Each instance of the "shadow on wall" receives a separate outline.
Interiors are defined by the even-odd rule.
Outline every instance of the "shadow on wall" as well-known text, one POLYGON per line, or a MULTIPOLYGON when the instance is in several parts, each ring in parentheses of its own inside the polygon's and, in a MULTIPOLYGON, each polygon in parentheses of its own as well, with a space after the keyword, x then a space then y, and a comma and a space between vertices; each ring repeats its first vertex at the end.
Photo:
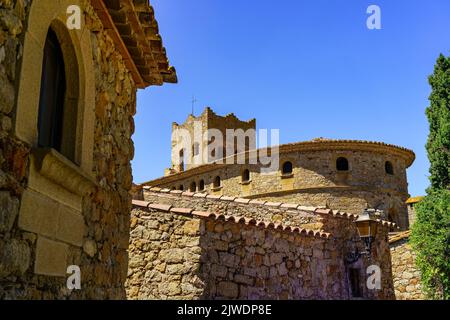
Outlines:
POLYGON ((126 285, 127 299, 361 299, 393 299, 393 295, 389 248, 384 238, 375 245, 373 260, 382 267, 382 290, 368 290, 365 286, 365 271, 369 262, 363 259, 350 266, 345 263, 344 254, 354 243, 350 240, 355 231, 350 220, 339 219, 338 223, 343 228, 346 224, 347 231, 339 233, 341 238, 327 238, 325 233, 297 234, 288 230, 282 231, 243 222, 227 221, 219 217, 210 218, 187 214, 183 209, 176 209, 179 213, 167 212, 169 206, 161 205, 161 210, 135 207, 132 213, 129 268, 126 285))

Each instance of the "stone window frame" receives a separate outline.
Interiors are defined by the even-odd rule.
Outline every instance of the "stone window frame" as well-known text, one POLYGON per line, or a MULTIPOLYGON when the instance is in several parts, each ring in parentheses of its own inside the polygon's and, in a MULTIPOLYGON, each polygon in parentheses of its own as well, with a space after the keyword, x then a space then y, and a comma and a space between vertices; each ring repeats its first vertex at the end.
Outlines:
POLYGON ((393 176, 395 175, 395 171, 393 162, 389 160, 386 160, 384 164, 384 170, 386 175, 393 176))
POLYGON ((205 191, 205 187, 206 187, 205 181, 204 179, 200 179, 198 186, 198 191, 202 192, 200 191, 205 191))
POLYGON ((14 131, 17 138, 31 146, 28 179, 28 184, 22 195, 18 224, 19 229, 37 234, 34 272, 41 275, 65 277, 70 246, 82 247, 86 228, 82 210, 82 198, 94 193, 96 185, 93 170, 93 160, 95 117, 95 72, 90 32, 85 26, 84 15, 82 15, 82 30, 68 30, 66 24, 68 16, 66 12, 69 5, 77 5, 84 9, 83 0, 41 0, 31 2, 26 29, 23 40, 23 52, 20 66, 14 131), (61 45, 64 57, 66 74, 70 77, 74 67, 77 75, 78 97, 66 96, 77 104, 77 121, 74 163, 54 149, 38 147, 38 119, 43 55, 46 37, 50 28, 55 32, 61 45))
POLYGON ((281 165, 279 170, 281 179, 288 179, 293 178, 295 174, 294 175, 295 162, 293 158, 286 158, 280 161, 281 165), (284 166, 287 162, 290 162, 292 166, 292 172, 288 173, 285 173, 283 172, 284 166))
POLYGON ((95 115, 91 106, 95 106, 95 78, 90 34, 87 29, 77 30, 68 30, 66 26, 67 15, 66 11, 68 6, 75 5, 83 7, 80 0, 63 0, 59 1, 49 0, 43 0, 32 3, 29 16, 27 29, 25 34, 17 101, 17 108, 15 124, 15 132, 17 137, 31 146, 36 148, 38 135, 37 126, 43 55, 43 49, 49 28, 53 29, 61 42, 65 61, 69 61, 65 65, 67 77, 77 72, 79 88, 78 98, 77 131, 75 158, 75 162, 83 173, 92 176, 95 115), (77 68, 76 72, 70 72, 73 67, 77 68))
POLYGON ((251 177, 251 173, 250 169, 245 167, 241 171, 241 179, 240 184, 243 185, 247 185, 251 184, 252 181, 251 177), (248 179, 244 180, 244 174, 247 170, 248 174, 248 179))
POLYGON ((334 167, 337 173, 338 172, 343 173, 351 171, 350 170, 350 161, 348 157, 343 155, 337 156, 334 162, 334 167), (338 160, 341 160, 339 159, 344 159, 346 161, 347 169, 343 170, 338 168, 338 160))
POLYGON ((212 191, 218 191, 222 189, 223 187, 223 182, 220 176, 221 175, 218 175, 214 177, 212 184, 212 191), (216 184, 218 178, 219 180, 219 185, 216 184))

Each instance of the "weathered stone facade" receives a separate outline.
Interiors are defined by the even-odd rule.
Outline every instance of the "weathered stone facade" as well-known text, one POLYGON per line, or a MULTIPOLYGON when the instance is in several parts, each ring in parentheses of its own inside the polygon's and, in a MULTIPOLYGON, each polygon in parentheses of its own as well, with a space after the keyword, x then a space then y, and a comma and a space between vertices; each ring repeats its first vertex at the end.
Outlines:
POLYGON ((127 284, 127 296, 131 299, 349 299, 357 298, 378 299, 393 299, 393 289, 389 249, 387 242, 388 224, 380 225, 379 236, 374 244, 370 261, 364 257, 352 264, 346 264, 345 256, 357 247, 362 250, 353 221, 355 217, 351 215, 335 213, 327 209, 309 208, 291 204, 250 201, 244 198, 208 196, 204 194, 153 189, 143 193, 146 201, 134 201, 134 208, 132 212, 130 246, 130 260, 127 284), (381 269, 382 290, 368 290, 365 284, 366 280, 365 270, 369 264, 378 264, 381 269), (350 269, 357 269, 361 297, 354 297, 348 275, 350 269))
POLYGON ((405 201, 409 198, 406 170, 412 163, 415 157, 413 152, 403 148, 375 142, 319 139, 312 141, 281 145, 279 149, 279 170, 271 173, 261 173, 262 164, 248 164, 239 164, 213 163, 207 164, 147 182, 142 185, 182 190, 199 191, 217 195, 239 196, 251 199, 292 202, 310 206, 325 206, 329 208, 359 214, 366 208, 375 208, 384 212, 384 218, 394 222, 403 230, 408 229, 408 213, 405 201), (336 160, 342 157, 348 160, 348 171, 339 171, 336 167, 336 160), (292 174, 284 175, 281 169, 286 161, 292 163, 292 174), (249 170, 249 181, 243 179, 243 170, 249 170), (220 176, 221 186, 214 185, 215 178, 220 176), (391 173, 385 170, 388 162, 392 169, 391 173), (199 186, 204 186, 202 191, 199 186), (196 189, 192 190, 193 185, 196 189))
MULTIPOLYGON (((134 131, 133 115, 136 109, 136 88, 152 84, 149 78, 138 84, 137 78, 151 76, 148 72, 136 72, 136 60, 118 40, 121 36, 109 15, 112 8, 105 6, 102 1, 74 0, 0 0, 0 299, 46 299, 87 298, 110 299, 125 298, 124 284, 127 272, 128 260, 129 219, 132 179, 130 161, 135 153, 131 137, 134 131), (77 127, 75 159, 71 161, 55 150, 39 147, 37 140, 37 122, 43 50, 48 28, 53 30, 61 43, 67 77, 77 77, 67 91, 69 96, 76 89, 76 95, 69 98, 78 103, 78 115, 72 121, 77 127), (67 9, 71 5, 78 5, 82 11, 82 30, 70 30, 66 29, 67 9), (82 290, 69 291, 66 286, 66 270, 69 265, 80 266, 82 290)), ((141 2, 135 6, 145 17, 153 28, 157 27, 148 4, 141 2)), ((152 71, 156 85, 173 73, 173 69, 164 71, 152 71)), ((115 1, 116 18, 126 10, 130 10, 129 1, 115 1)), ((164 51, 158 37, 154 34, 158 54, 164 51)), ((148 59, 152 59, 152 52, 148 52, 148 59)))
POLYGON ((218 115, 210 108, 207 106, 200 116, 196 117, 190 114, 185 122, 181 124, 174 122, 172 125, 172 153, 171 157, 172 161, 172 167, 166 170, 166 174, 171 174, 180 172, 194 168, 207 163, 213 158, 219 157, 219 154, 211 156, 212 151, 209 142, 214 141, 218 143, 218 138, 223 148, 218 152, 222 152, 222 158, 227 154, 227 147, 231 150, 233 155, 236 152, 243 152, 250 149, 250 141, 255 141, 256 135, 256 119, 252 119, 248 121, 241 121, 232 113, 222 117, 218 115), (240 130, 241 136, 243 140, 241 146, 237 137, 230 137, 227 142, 227 129, 240 130), (219 132, 222 137, 216 137, 214 131, 219 132), (204 157, 204 152, 208 153, 208 158, 204 157), (250 140, 245 140, 245 133, 250 140), (183 132, 188 134, 185 136, 179 132, 183 132), (244 148, 240 151, 239 147, 244 148), (182 140, 187 139, 191 141, 182 140))
POLYGON ((419 269, 416 267, 415 262, 416 255, 408 242, 410 233, 410 231, 404 231, 406 232, 394 233, 389 238, 390 248, 392 260, 392 271, 396 300, 421 300, 426 298, 422 291, 420 280, 421 277, 419 269))

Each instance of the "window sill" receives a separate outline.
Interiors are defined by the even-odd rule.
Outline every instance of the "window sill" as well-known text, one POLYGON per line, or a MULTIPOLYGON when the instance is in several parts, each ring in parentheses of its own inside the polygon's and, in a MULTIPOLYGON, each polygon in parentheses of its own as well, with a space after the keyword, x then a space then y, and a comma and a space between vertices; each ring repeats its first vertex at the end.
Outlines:
POLYGON ((281 175, 281 179, 286 179, 293 178, 294 176, 294 174, 292 173, 288 174, 283 174, 281 175))
POLYGON ((220 187, 213 187, 211 190, 214 192, 222 190, 223 186, 218 186, 220 187))
POLYGON ((38 173, 60 186, 71 192, 80 196, 84 196, 93 193, 96 185, 92 178, 85 174, 79 167, 52 148, 36 148, 32 150, 33 161, 38 173))
POLYGON ((244 181, 238 182, 242 185, 247 185, 251 184, 252 180, 246 180, 248 181, 244 181))

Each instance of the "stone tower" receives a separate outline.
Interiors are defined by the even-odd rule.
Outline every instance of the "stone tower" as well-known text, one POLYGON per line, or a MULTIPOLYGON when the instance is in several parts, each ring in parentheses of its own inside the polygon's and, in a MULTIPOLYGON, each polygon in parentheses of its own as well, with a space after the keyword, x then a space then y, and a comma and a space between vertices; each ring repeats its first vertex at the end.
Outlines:
POLYGON ((180 172, 236 154, 247 150, 256 148, 256 119, 252 119, 248 121, 243 121, 239 119, 232 113, 225 116, 217 115, 211 108, 206 107, 202 113, 197 118, 191 113, 183 124, 179 124, 175 122, 172 125, 172 137, 171 141, 172 145, 172 167, 166 170, 166 175, 180 172))

